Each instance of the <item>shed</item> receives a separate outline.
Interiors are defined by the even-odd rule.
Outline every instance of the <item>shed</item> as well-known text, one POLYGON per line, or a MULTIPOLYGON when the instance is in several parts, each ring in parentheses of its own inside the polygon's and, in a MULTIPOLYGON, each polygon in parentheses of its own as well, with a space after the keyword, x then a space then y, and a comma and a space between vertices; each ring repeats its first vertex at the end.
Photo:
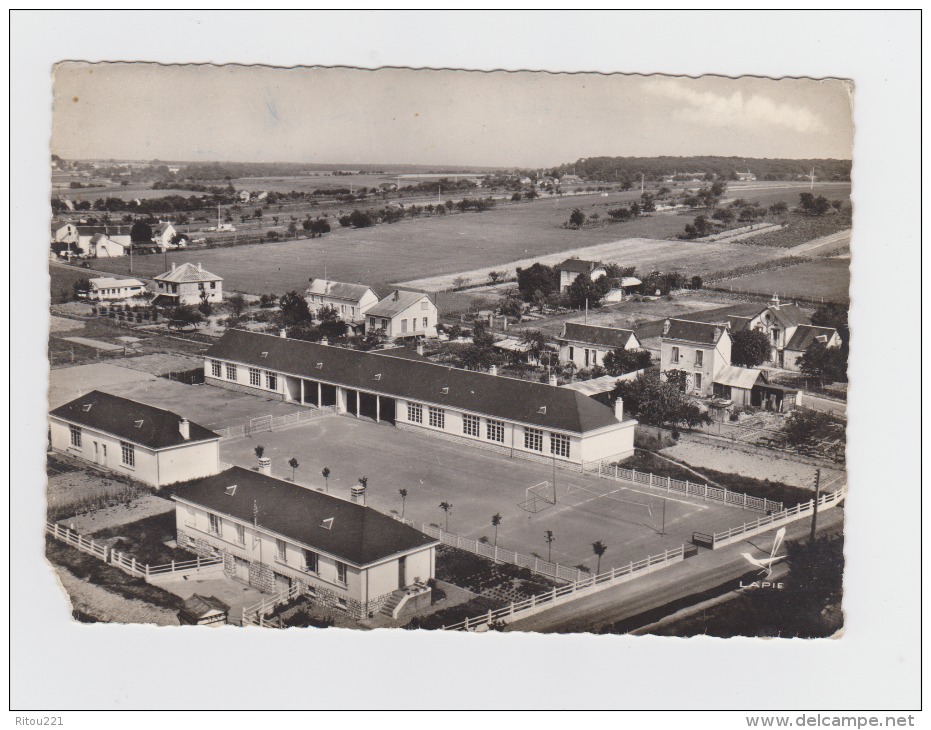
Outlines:
POLYGON ((217 627, 228 624, 230 606, 214 596, 202 596, 196 593, 186 600, 178 614, 180 625, 197 625, 217 627))

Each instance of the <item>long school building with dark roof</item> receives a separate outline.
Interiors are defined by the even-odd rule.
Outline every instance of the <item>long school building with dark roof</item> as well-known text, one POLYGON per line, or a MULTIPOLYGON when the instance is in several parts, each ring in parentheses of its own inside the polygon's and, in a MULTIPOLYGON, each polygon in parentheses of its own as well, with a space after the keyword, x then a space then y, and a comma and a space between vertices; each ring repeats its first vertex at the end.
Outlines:
POLYGON ((231 329, 205 355, 205 377, 208 384, 267 397, 273 395, 287 401, 392 423, 402 429, 478 446, 516 457, 556 462, 573 468, 601 460, 625 458, 632 455, 636 420, 624 416, 620 399, 613 409, 571 389, 438 365, 429 361, 389 356, 386 351, 362 352, 266 334, 231 329))

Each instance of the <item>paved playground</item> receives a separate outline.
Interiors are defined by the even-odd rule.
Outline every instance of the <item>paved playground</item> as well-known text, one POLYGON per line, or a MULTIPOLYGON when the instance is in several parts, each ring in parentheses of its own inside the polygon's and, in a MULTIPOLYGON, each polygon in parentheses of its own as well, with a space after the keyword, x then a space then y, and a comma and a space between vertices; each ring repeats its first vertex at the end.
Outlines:
POLYGON ((443 500, 453 505, 449 518, 449 531, 469 538, 494 537, 491 516, 498 512, 502 519, 497 535, 500 547, 548 558, 545 530, 553 530, 552 560, 568 566, 583 564, 593 569, 597 564, 590 545, 598 539, 607 545, 601 568, 620 566, 689 542, 693 531, 719 531, 757 518, 760 514, 646 487, 556 469, 555 504, 551 504, 553 467, 401 430, 355 417, 330 415, 300 426, 221 443, 221 458, 227 462, 255 468, 254 446, 261 444, 272 461, 272 475, 291 479, 290 458, 297 460, 296 482, 313 489, 326 487, 320 470, 329 466, 328 491, 345 498, 361 476, 368 476, 367 504, 385 512, 401 512, 400 488, 408 490, 403 514, 414 521, 446 527, 446 514, 438 507, 443 500), (518 505, 530 499, 540 511, 530 512, 518 505), (548 482, 528 495, 527 488, 548 482), (665 501, 665 536, 663 527, 665 501))

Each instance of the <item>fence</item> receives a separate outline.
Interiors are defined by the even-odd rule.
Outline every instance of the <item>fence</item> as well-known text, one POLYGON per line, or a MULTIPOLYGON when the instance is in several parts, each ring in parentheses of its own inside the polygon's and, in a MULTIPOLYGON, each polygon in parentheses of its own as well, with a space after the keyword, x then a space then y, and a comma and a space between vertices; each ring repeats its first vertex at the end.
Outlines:
MULTIPOLYGON (((440 540, 442 544, 460 549, 500 562, 526 568, 535 573, 559 580, 576 582, 582 580, 585 572, 577 568, 571 568, 555 563, 543 560, 535 556, 529 556, 482 542, 446 532, 439 528, 432 525, 422 523, 417 529, 433 538, 440 540)), ((394 517, 405 524, 416 527, 415 521, 394 517)))
POLYGON ((586 470, 602 478, 626 481, 672 492, 700 497, 704 500, 714 500, 742 508, 768 513, 782 511, 783 503, 732 491, 722 487, 716 487, 656 475, 622 467, 599 462, 591 467, 586 466, 586 470))
POLYGON ((198 558, 185 561, 172 561, 168 563, 154 566, 143 563, 133 557, 87 538, 68 528, 56 523, 46 522, 46 533, 86 554, 91 555, 136 577, 141 577, 147 580, 153 577, 164 577, 176 574, 186 573, 208 567, 222 565, 223 561, 222 557, 198 558))
POLYGON ((242 608, 241 625, 246 626, 271 627, 281 627, 280 619, 278 622, 266 620, 265 615, 276 607, 293 599, 302 593, 303 589, 300 584, 296 583, 288 589, 275 594, 252 606, 242 608))
POLYGON ((223 439, 241 438, 252 434, 272 431, 303 423, 328 414, 335 413, 335 407, 326 406, 320 408, 306 409, 282 416, 275 416, 269 415, 252 418, 248 423, 215 430, 223 439))
MULTIPOLYGON (((712 534, 693 532, 693 543, 713 550, 733 543, 772 529, 778 525, 784 525, 806 517, 813 513, 815 500, 813 499, 788 509, 762 517, 752 522, 720 532, 712 534)), ((838 505, 846 495, 846 484, 835 491, 820 497, 817 501, 818 509, 828 509, 838 505)))
POLYGON ((597 575, 592 575, 518 602, 512 602, 507 606, 442 628, 448 631, 470 631, 500 623, 509 623, 529 616, 614 585, 629 581, 685 559, 687 550, 685 544, 674 550, 655 555, 619 568, 614 568, 597 575))

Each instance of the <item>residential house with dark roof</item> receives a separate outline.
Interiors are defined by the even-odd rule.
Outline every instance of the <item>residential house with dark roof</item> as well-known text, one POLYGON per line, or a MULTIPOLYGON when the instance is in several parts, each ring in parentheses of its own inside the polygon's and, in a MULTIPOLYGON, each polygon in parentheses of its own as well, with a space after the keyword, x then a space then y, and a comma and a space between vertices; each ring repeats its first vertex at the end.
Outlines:
POLYGON ((566 291, 580 273, 588 274, 593 281, 605 276, 607 272, 603 264, 599 262, 583 260, 576 258, 570 258, 565 260, 556 266, 560 280, 560 291, 566 291))
POLYGON ((559 347, 559 364, 565 365, 571 362, 579 369, 586 369, 596 365, 602 365, 606 354, 618 349, 625 350, 641 349, 641 344, 632 330, 626 329, 592 325, 575 322, 565 322, 561 335, 557 339, 559 347))
POLYGON ((707 397, 712 395, 714 379, 727 367, 731 365, 731 340, 726 322, 711 323, 677 319, 668 319, 664 322, 661 340, 661 377, 665 378, 665 372, 672 370, 685 370, 688 393, 707 397))
POLYGON ((199 305, 202 300, 202 295, 206 294, 206 300, 212 303, 222 302, 222 278, 203 269, 202 264, 184 263, 179 266, 174 261, 170 270, 155 277, 154 282, 156 297, 156 303, 170 303, 190 305, 199 305))
POLYGON ((207 384, 320 408, 332 408, 338 412, 388 422, 401 429, 476 446, 515 457, 555 462, 572 468, 601 459, 626 457, 632 455, 635 420, 624 415, 621 401, 612 409, 582 394, 551 385, 444 366, 425 360, 391 356, 389 351, 360 351, 235 329, 228 331, 205 355, 205 378, 207 384))
POLYGON ((174 413, 128 399, 94 390, 53 410, 49 414, 51 445, 53 449, 138 481, 157 487, 216 474, 219 470, 219 435, 174 413))
POLYGON ((329 306, 333 308, 340 314, 342 321, 355 323, 363 321, 363 315, 379 301, 374 291, 367 285, 338 282, 326 279, 312 279, 305 295, 309 310, 315 315, 321 308, 329 306))
POLYGON ((103 236, 107 239, 125 248, 131 246, 131 230, 129 226, 115 226, 111 225, 93 226, 87 226, 77 225, 78 236, 76 244, 82 255, 94 255, 91 250, 95 248, 94 237, 103 236))
POLYGON ((799 371, 799 360, 815 343, 819 343, 828 348, 839 348, 843 344, 837 329, 810 325, 799 325, 795 330, 791 338, 786 344, 782 352, 782 362, 785 369, 799 371))
POLYGON ((396 290, 367 309, 365 316, 365 334, 379 332, 390 338, 428 337, 432 338, 437 336, 438 311, 436 306, 429 296, 422 292, 396 290))
MULTIPOLYGON (((302 593, 325 605, 346 611, 355 618, 366 618, 402 598, 411 587, 422 585, 435 577, 435 554, 439 541, 389 516, 357 502, 353 502, 243 468, 235 467, 179 488, 174 495, 178 544, 203 555, 223 555, 226 574, 267 592, 279 592, 298 587, 302 593)), ((420 596, 430 595, 425 585, 420 596)))
POLYGON ((172 240, 178 233, 172 223, 168 222, 161 222, 153 227, 153 234, 152 241, 159 246, 163 250, 170 247, 172 240))

